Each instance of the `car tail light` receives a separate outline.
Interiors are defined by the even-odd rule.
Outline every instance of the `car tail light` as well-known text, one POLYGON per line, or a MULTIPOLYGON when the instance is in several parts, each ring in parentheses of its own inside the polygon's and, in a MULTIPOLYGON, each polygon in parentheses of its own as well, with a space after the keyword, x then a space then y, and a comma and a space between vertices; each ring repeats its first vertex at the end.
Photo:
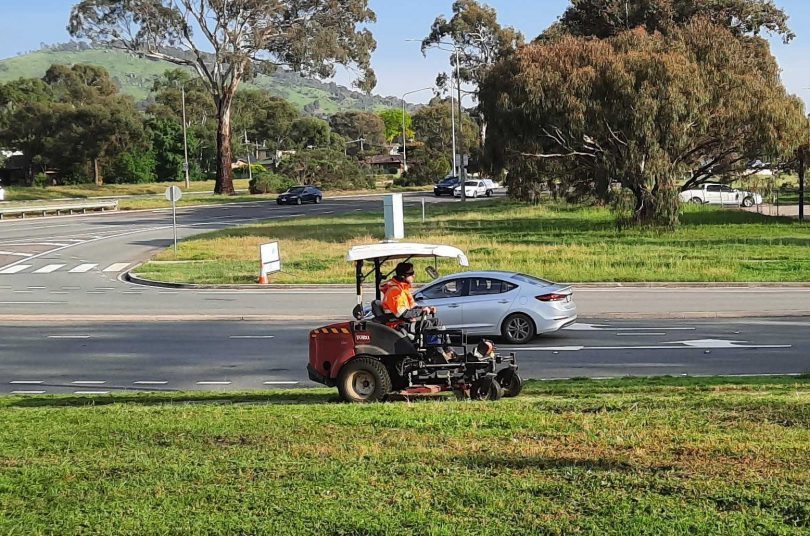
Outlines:
POLYGON ((547 294, 536 296, 536 299, 540 301, 545 302, 563 301, 568 300, 569 294, 548 293, 550 294, 547 294))

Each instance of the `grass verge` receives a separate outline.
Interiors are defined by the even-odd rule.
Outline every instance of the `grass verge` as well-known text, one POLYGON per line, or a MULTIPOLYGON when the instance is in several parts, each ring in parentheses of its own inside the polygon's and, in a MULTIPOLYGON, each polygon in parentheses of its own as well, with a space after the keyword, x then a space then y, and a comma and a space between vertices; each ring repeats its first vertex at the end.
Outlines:
MULTIPOLYGON (((753 281, 790 282, 810 281, 810 228, 790 219, 769 217, 741 211, 686 206, 680 227, 673 233, 644 229, 617 230, 612 213, 608 209, 559 206, 530 206, 501 201, 431 206, 426 223, 417 212, 406 213, 408 240, 456 245, 467 252, 473 269, 513 270, 567 282, 629 281, 684 282, 696 281, 744 282, 753 281)), ((280 240, 284 272, 271 277, 276 283, 351 283, 354 277, 352 268, 345 260, 346 251, 354 245, 382 240, 384 232, 381 213, 358 214, 278 221, 220 231, 182 242, 177 256, 169 249, 138 270, 140 275, 155 280, 206 284, 219 283, 256 283, 259 245, 267 241, 280 240)), ((458 267, 447 264, 442 272, 458 271, 458 267)))
POLYGON ((0 532, 33 534, 122 533, 155 534, 535 534, 794 534, 810 530, 810 377, 794 378, 672 378, 595 381, 530 382, 523 397, 492 403, 429 401, 362 406, 334 404, 332 391, 322 390, 244 394, 172 394, 99 397, 0 398, 0 532))

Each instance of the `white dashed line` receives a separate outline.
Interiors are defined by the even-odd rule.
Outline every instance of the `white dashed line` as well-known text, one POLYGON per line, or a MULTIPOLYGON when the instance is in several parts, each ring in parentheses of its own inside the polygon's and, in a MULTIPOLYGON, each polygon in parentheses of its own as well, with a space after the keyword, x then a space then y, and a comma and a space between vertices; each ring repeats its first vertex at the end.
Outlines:
POLYGON ((168 381, 136 381, 132 383, 135 385, 164 385, 168 384, 168 381))
POLYGON ((40 385, 44 383, 44 381, 36 380, 18 380, 14 381, 10 381, 9 383, 13 385, 40 385))
POLYGON ((70 270, 69 273, 84 273, 88 272, 92 270, 98 266, 97 264, 82 264, 70 270))
POLYGON ((11 394, 20 395, 35 395, 44 394, 47 392, 43 390, 14 390, 16 391, 11 391, 11 394))
POLYGON ((51 339, 89 339, 92 337, 89 335, 49 335, 48 338, 51 339))
POLYGON ((206 385, 210 386, 223 385, 229 385, 233 382, 227 381, 199 381, 195 383, 198 385, 206 385))
POLYGON ((3 270, 0 270, 0 274, 15 274, 25 270, 32 267, 30 265, 16 265, 7 268, 3 270))
POLYGON ((16 252, 2 251, 0 251, 0 255, 14 256, 25 257, 30 257, 34 254, 16 252))
POLYGON ((263 382, 263 385, 297 385, 301 382, 293 381, 270 381, 266 382, 263 382))
POLYGON ((102 271, 105 272, 120 272, 125 270, 130 264, 131 263, 116 263, 109 266, 102 271))
POLYGON ((70 382, 75 385, 102 385, 106 384, 106 381, 84 380, 77 380, 77 381, 70 382))
POLYGON ((48 274, 60 269, 66 265, 64 264, 51 264, 43 267, 39 269, 34 271, 33 273, 38 274, 48 274))
POLYGON ((230 336, 229 339, 272 339, 275 337, 271 335, 266 335, 268 336, 230 336))
POLYGON ((29 286, 26 288, 33 290, 43 290, 47 288, 48 287, 40 286, 29 286))
POLYGON ((109 391, 74 391, 74 394, 81 395, 104 395, 109 394, 109 391))

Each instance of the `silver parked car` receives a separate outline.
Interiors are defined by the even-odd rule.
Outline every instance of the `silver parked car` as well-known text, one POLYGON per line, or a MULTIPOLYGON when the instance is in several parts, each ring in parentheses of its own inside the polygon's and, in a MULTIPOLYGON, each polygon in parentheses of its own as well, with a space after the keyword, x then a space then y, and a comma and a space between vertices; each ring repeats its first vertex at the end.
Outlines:
POLYGON ((573 290, 570 286, 558 284, 520 273, 495 271, 460 273, 443 277, 423 287, 414 296, 419 305, 437 307, 439 320, 448 328, 463 329, 470 335, 501 336, 510 344, 524 344, 530 342, 536 335, 553 332, 573 323, 577 317, 577 309, 572 297, 573 290))

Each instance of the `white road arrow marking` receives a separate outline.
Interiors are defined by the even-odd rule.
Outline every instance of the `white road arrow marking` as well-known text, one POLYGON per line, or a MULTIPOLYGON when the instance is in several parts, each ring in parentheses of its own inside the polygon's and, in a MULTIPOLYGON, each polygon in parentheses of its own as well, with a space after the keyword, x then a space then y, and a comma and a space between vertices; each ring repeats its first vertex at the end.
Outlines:
POLYGON ((568 331, 631 331, 635 332, 640 331, 695 331, 696 327, 614 327, 598 324, 576 323, 562 329, 568 331))
POLYGON ((692 348, 711 349, 745 348, 791 348, 793 345, 752 345, 746 341, 739 341, 715 339, 699 339, 701 340, 674 341, 670 344, 682 344, 692 348))

